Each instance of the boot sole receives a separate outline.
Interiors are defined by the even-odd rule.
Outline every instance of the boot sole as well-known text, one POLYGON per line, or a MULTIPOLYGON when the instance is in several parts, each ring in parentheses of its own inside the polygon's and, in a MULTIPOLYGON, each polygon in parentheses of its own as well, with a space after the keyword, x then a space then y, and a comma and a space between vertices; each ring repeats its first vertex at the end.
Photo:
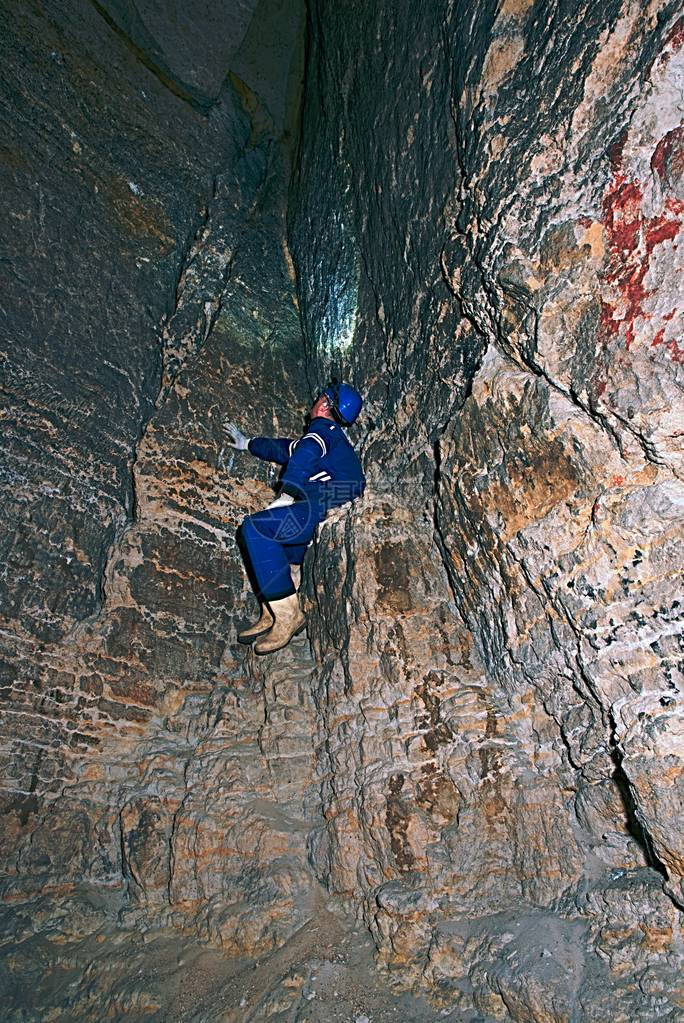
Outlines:
POLYGON ((237 638, 238 642, 244 645, 250 645, 258 639, 266 634, 270 631, 273 626, 269 626, 269 627, 260 631, 249 636, 242 636, 238 635, 237 638))
POLYGON ((276 652, 286 647, 291 641, 294 638, 304 630, 306 626, 306 620, 292 633, 286 642, 272 649, 266 650, 259 650, 255 648, 255 654, 262 656, 276 652))

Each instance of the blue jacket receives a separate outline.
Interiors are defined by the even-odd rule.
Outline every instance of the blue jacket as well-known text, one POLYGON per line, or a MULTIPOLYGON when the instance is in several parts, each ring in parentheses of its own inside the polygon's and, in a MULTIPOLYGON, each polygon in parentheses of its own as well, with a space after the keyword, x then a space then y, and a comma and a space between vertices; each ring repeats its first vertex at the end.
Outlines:
POLYGON ((324 417, 315 417, 306 432, 299 440, 256 437, 249 440, 248 450, 255 456, 287 466, 281 478, 282 491, 294 497, 307 499, 322 519, 328 509, 341 505, 362 495, 365 487, 365 480, 359 458, 340 425, 324 417))

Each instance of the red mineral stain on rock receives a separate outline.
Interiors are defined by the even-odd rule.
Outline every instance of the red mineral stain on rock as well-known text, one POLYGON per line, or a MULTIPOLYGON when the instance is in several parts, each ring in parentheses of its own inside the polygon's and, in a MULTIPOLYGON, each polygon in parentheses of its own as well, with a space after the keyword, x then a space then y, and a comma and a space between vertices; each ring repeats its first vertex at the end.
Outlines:
POLYGON ((601 323, 605 330, 609 334, 616 334, 619 332, 620 322, 615 316, 615 306, 601 299, 601 323))
MULTIPOLYGON (((651 292, 644 287, 644 280, 649 270, 652 252, 657 245, 674 240, 679 232, 684 204, 671 197, 665 202, 665 211, 656 217, 647 218, 642 210, 643 188, 639 181, 627 179, 623 172, 617 168, 603 202, 603 213, 606 235, 608 262, 602 278, 608 294, 601 300, 601 324, 605 338, 622 333, 625 340, 625 346, 628 351, 635 339, 635 324, 638 319, 649 320, 651 315, 644 310, 644 302, 651 292)), ((657 167, 665 157, 656 147, 653 158, 657 167)))
POLYGON ((679 126, 669 132, 661 139, 656 148, 651 159, 651 168, 662 180, 680 179, 684 173, 684 127, 679 126))
POLYGON ((609 158, 612 169, 615 173, 620 169, 622 162, 622 157, 624 148, 628 135, 626 128, 621 133, 608 151, 609 158))
POLYGON ((666 43, 674 53, 684 44, 684 17, 681 17, 675 24, 667 38, 666 43))
POLYGON ((116 220, 132 238, 138 239, 142 238, 156 242, 162 254, 166 254, 174 249, 173 227, 165 211, 158 201, 151 199, 143 199, 131 191, 130 183, 120 177, 115 177, 110 180, 98 179, 101 195, 109 201, 110 208, 116 220))
POLYGON ((665 343, 666 348, 670 352, 670 356, 675 363, 679 364, 684 364, 684 347, 680 346, 675 339, 672 339, 665 343))
POLYGON ((645 242, 646 251, 649 256, 652 252, 653 248, 658 244, 666 240, 673 240, 677 236, 680 225, 680 220, 676 219, 669 219, 664 215, 661 216, 651 221, 646 233, 645 242))
MULTIPOLYGON (((668 350, 673 361, 679 364, 684 363, 684 350, 675 339, 671 339, 666 342, 664 340, 664 335, 665 329, 661 328, 655 335, 650 346, 654 348, 663 345, 668 350)), ((663 319, 671 319, 672 315, 669 315, 663 319)))
POLYGON ((604 200, 604 220, 608 233, 610 247, 615 255, 631 253, 637 246, 643 220, 641 206, 643 195, 641 186, 637 181, 627 181, 620 171, 614 174, 613 182, 604 200))

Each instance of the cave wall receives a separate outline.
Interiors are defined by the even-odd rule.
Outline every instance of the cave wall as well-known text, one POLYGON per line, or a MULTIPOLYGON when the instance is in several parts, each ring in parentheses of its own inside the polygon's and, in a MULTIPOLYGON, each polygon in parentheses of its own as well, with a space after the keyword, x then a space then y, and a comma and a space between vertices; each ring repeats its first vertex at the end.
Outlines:
MULTIPOLYGON (((246 3, 227 37, 197 4, 187 51, 184 18, 154 40, 158 5, 92 4, 75 0, 48 12, 42 4, 12 5, 3 33, 2 178, 7 211, 3 252, 2 799, 0 830, 4 939, 43 932, 73 939, 117 919, 132 928, 168 921, 238 951, 270 947, 298 928, 314 884, 306 862, 307 811, 302 804, 308 781, 297 757, 310 760, 311 728, 299 692, 310 660, 306 649, 291 657, 287 680, 247 663, 234 632, 254 608, 233 536, 241 517, 268 501, 273 470, 230 450, 221 436, 223 418, 238 420, 249 434, 298 432, 309 400, 285 216, 303 53, 303 7, 246 3), (268 79, 280 106, 274 111, 255 89, 254 66, 268 79), (204 55, 203 79, 186 76, 181 56, 196 63, 204 55), (283 717, 289 734, 265 741, 283 717), (257 53, 255 18, 266 55, 257 53)), ((26 940, 4 981, 22 997, 50 970, 26 940)))
POLYGON ((317 657, 318 757, 325 821, 311 836, 312 860, 326 885, 361 909, 389 973, 399 984, 427 984, 448 999, 504 1019, 676 1018, 684 1005, 678 947, 681 921, 683 768, 681 630, 681 286, 681 24, 675 4, 523 2, 496 5, 312 4, 302 153, 290 217, 308 347, 321 372, 338 367, 369 393, 369 416, 358 432, 370 485, 362 503, 323 530, 307 574, 317 598, 311 633, 317 657))
MULTIPOLYGON (((306 22, 306 84, 300 112, 305 10, 274 0, 233 4, 70 1, 49 12, 39 3, 10 5, 3 35, 1 172, 8 209, 2 253, 3 459, 1 941, 14 949, 0 981, 17 996, 72 968, 70 947, 161 927, 220 946, 227 955, 267 955, 320 913, 323 892, 358 915, 391 982, 491 1020, 677 1019, 681 1013, 682 801, 681 651, 678 643, 681 481, 678 249, 681 214, 682 29, 674 3, 398 3, 310 2, 306 22), (274 473, 225 447, 220 420, 237 419, 248 433, 296 434, 311 393, 331 371, 352 379, 367 396, 365 416, 349 433, 362 454, 369 486, 364 498, 323 525, 304 569, 309 632, 275 658, 258 659, 235 642, 235 630, 254 609, 232 536, 241 516, 268 501, 274 473)), ((76 1018, 92 1018, 86 979, 60 1002, 76 1018)))

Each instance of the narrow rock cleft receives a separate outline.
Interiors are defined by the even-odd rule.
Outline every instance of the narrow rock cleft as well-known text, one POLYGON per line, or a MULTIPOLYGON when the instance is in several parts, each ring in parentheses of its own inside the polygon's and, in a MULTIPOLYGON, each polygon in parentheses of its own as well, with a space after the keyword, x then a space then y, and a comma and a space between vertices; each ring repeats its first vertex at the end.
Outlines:
POLYGON ((319 538, 314 579, 326 632, 314 626, 318 683, 329 709, 318 739, 327 824, 315 849, 330 888, 360 900, 382 962, 399 983, 438 991, 464 1012, 473 1005, 497 1018, 601 1019, 605 1013, 657 1019, 660 996, 674 1019, 681 1009, 681 984, 663 978, 678 960, 682 763, 678 705, 683 686, 671 633, 682 547, 674 509, 679 502, 676 350, 661 347, 682 314, 675 280, 678 186, 656 169, 678 121, 679 48, 675 7, 559 11, 524 3, 477 11, 463 3, 432 13, 355 5, 353 27, 342 12, 315 4, 302 162, 292 222, 309 338, 318 344, 318 360, 366 382, 374 423, 364 445, 371 491, 351 513, 354 541, 352 586, 341 601, 338 526, 319 538), (352 256, 340 270, 340 223, 345 225, 343 250, 373 269, 372 284, 360 280, 354 345, 332 348, 319 329, 331 305, 324 283, 343 271, 354 280, 352 256), (624 956, 596 936, 610 931, 619 875, 668 920, 662 951, 649 953, 637 913, 622 933, 624 956), (410 699, 436 673, 445 745, 423 723, 424 703, 410 699), (422 794, 434 769, 457 812, 443 818, 422 794), (354 166, 354 184, 320 200, 322 182, 354 166), (343 678, 329 633, 350 635, 343 678), (431 281, 444 288, 438 317, 430 315, 431 281), (543 929, 559 936, 547 946, 534 944, 543 929), (595 893, 586 901, 566 898, 585 887, 595 893), (518 942, 508 934, 530 912, 518 942), (329 628, 345 608, 347 623, 329 628))
POLYGON ((7 273, 0 312, 3 432, 0 597, 0 981, 7 1020, 150 1020, 168 1023, 356 1023, 673 1021, 684 1018, 681 930, 684 901, 684 679, 681 648, 682 480, 681 410, 682 18, 675 1, 417 3, 67 0, 54 10, 32 1, 8 4, 0 48, 0 175, 6 207, 0 265, 7 273), (276 654, 261 658, 235 638, 256 608, 234 538, 241 519, 270 502, 277 473, 224 442, 224 419, 251 435, 297 437, 313 393, 334 374, 363 392, 364 412, 347 433, 364 460, 365 496, 321 523, 304 565, 301 593, 308 629, 276 654))

